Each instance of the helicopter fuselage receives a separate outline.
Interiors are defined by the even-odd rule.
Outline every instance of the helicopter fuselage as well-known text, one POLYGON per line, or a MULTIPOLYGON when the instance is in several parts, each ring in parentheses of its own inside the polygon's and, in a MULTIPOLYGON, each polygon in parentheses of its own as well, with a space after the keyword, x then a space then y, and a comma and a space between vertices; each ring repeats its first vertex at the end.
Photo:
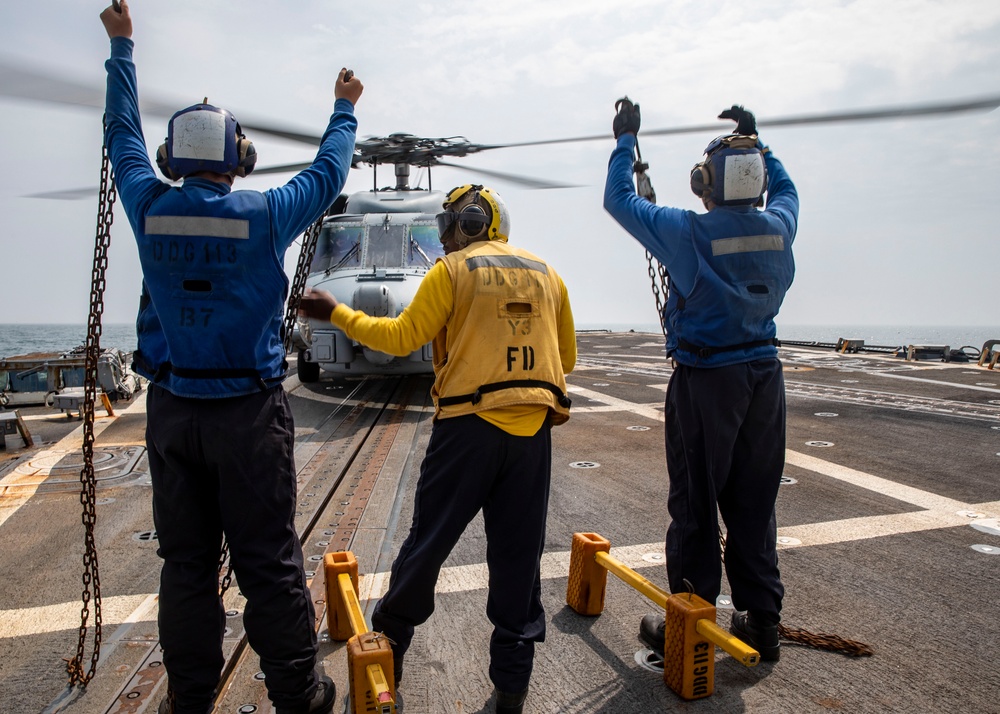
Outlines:
MULTIPOLYGON (((445 194, 439 191, 408 189, 359 192, 348 197, 344 213, 325 219, 307 280, 307 287, 328 291, 340 302, 373 317, 396 317, 410 304, 422 279, 443 251, 438 235, 435 216, 441 209, 445 194)), ((321 370, 340 375, 433 373, 431 346, 427 343, 407 356, 399 357, 376 351, 352 340, 331 324, 311 319, 307 329, 302 329, 298 356, 299 378, 303 381, 316 381, 321 370)))

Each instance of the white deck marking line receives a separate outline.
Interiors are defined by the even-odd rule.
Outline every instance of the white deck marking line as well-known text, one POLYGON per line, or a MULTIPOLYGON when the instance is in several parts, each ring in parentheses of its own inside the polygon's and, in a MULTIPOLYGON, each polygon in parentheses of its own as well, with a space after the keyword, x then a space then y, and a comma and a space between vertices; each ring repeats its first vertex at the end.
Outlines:
MULTIPOLYGON (((0 638, 15 638, 47 633, 79 630, 80 624, 81 600, 34 607, 0 610, 0 638)), ((151 598, 155 600, 158 593, 141 593, 132 595, 110 596, 103 596, 101 600, 102 625, 132 624, 139 621, 156 621, 155 608, 149 607, 151 598)))
MULTIPOLYGON (((778 536, 794 538, 802 542, 794 544, 779 544, 779 550, 848 542, 909 533, 968 525, 978 519, 937 511, 920 511, 910 513, 848 519, 778 529, 778 536)), ((455 593, 486 589, 488 585, 488 571, 485 562, 470 565, 442 568, 435 593, 455 593)), ((643 555, 650 553, 664 554, 665 545, 663 541, 611 548, 611 554, 635 570, 665 567, 665 559, 657 564, 644 559, 643 555)), ((544 580, 568 577, 570 551, 559 551, 543 554, 540 577, 544 580)), ((363 596, 373 601, 383 594, 388 585, 388 572, 362 575, 360 588, 363 596)), ((995 515, 1000 513, 1000 501, 967 506, 966 509, 995 515)))
POLYGON ((882 478, 798 452, 786 449, 786 463, 817 473, 825 475, 867 490, 873 491, 925 509, 955 511, 970 508, 966 504, 882 478))
POLYGON ((626 411, 660 422, 665 421, 662 412, 650 406, 631 402, 607 395, 603 393, 577 386, 568 386, 568 392, 572 395, 577 395, 604 403, 609 408, 595 407, 580 407, 579 411, 588 410, 615 411, 626 411))
MULTIPOLYGON (((858 471, 793 452, 788 452, 801 468, 815 467, 815 472, 843 480, 859 487, 874 490, 915 505, 930 505, 929 509, 910 513, 872 516, 779 528, 778 537, 796 538, 800 543, 778 545, 780 550, 846 542, 967 525, 980 520, 957 514, 957 510, 983 513, 983 518, 1000 517, 1000 501, 966 504, 898 484, 858 471)), ((53 605, 0 611, 0 638, 24 637, 34 634, 78 629, 80 601, 53 605)), ((102 622, 109 625, 155 620, 150 610, 156 593, 102 598, 102 622)), ((457 593, 488 588, 488 571, 485 563, 443 568, 436 587, 436 593, 457 593)), ((652 552, 664 556, 665 546, 662 541, 611 548, 611 554, 635 570, 664 567, 665 560, 657 564, 642 557, 652 552)), ((541 560, 541 579, 567 578, 570 556, 569 550, 544 553, 541 560)), ((359 586, 361 602, 370 604, 385 592, 389 579, 388 571, 361 575, 359 586)))
POLYGON ((884 372, 865 372, 862 370, 864 374, 869 374, 873 376, 881 376, 905 380, 921 382, 940 385, 957 388, 1000 394, 1000 389, 995 388, 978 386, 924 378, 884 372))
MULTIPOLYGON (((467 565, 442 568, 435 590, 435 594, 457 593, 488 588, 488 569, 485 562, 467 565)), ((610 554, 635 570, 644 567, 657 567, 657 564, 642 559, 648 552, 664 555, 665 547, 663 542, 617 547, 612 546, 610 554)), ((543 554, 541 561, 541 579, 567 578, 570 560, 570 551, 557 551, 543 554)), ((362 599, 366 598, 373 600, 384 594, 389 582, 389 574, 384 572, 362 575, 359 587, 362 599)), ((662 568, 666 557, 659 565, 662 568)))
MULTIPOLYGON (((790 450, 785 453, 787 463, 849 483, 925 509, 908 513, 871 516, 779 528, 777 537, 794 538, 801 542, 793 544, 779 544, 779 550, 862 540, 967 525, 979 520, 958 513, 962 511, 982 513, 984 518, 1000 516, 1000 502, 967 504, 790 450)), ((487 588, 488 572, 485 562, 442 569, 435 593, 455 593, 487 588)), ((612 546, 611 554, 635 570, 654 567, 663 568, 665 561, 654 563, 642 558, 649 553, 665 554, 665 545, 662 541, 621 547, 612 546)), ((567 578, 570 551, 544 553, 541 562, 541 579, 567 578)), ((387 572, 362 576, 361 596, 374 600, 383 594, 388 584, 387 572)), ((664 501, 663 514, 666 522, 664 501)))

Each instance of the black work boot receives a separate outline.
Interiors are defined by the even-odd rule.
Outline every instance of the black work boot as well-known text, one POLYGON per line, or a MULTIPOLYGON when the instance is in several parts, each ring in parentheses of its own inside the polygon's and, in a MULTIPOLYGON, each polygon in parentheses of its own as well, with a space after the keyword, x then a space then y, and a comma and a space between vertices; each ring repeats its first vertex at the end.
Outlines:
POLYGON ((310 701, 296 706, 276 706, 274 711, 278 714, 329 714, 333 708, 336 696, 335 684, 327 675, 317 672, 317 687, 310 701))
POLYGON ((639 631, 639 639, 651 649, 662 657, 664 653, 665 641, 665 618, 657 614, 646 614, 641 621, 639 631))
POLYGON ((763 661, 778 661, 780 657, 780 645, 777 625, 758 624, 748 611, 733 613, 730 629, 731 633, 758 651, 763 661))
POLYGON ((395 686, 398 687, 401 681, 403 674, 403 654, 396 655, 394 652, 393 657, 393 671, 395 683, 395 686))
POLYGON ((173 693, 168 689, 167 695, 161 700, 157 709, 157 714, 174 714, 174 704, 173 706, 174 698, 173 693))
MULTIPOLYGON (((175 696, 172 690, 168 688, 166 696, 161 700, 157 708, 157 714, 177 714, 177 710, 175 702, 175 696)), ((213 708, 212 704, 208 704, 204 710, 205 714, 210 714, 213 708)))
POLYGON ((496 714, 522 714, 524 702, 528 693, 528 689, 516 693, 510 692, 506 692, 496 689, 496 714))

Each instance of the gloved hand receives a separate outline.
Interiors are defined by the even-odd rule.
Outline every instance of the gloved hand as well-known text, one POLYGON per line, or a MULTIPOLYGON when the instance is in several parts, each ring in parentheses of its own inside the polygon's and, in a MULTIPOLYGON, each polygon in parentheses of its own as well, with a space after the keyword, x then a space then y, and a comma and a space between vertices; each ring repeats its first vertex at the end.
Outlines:
POLYGON ((741 105, 734 105, 729 109, 723 110, 720 114, 718 118, 723 119, 731 119, 737 122, 736 133, 742 135, 752 135, 757 134, 756 123, 753 113, 747 110, 741 105))
POLYGON ((627 133, 637 134, 639 130, 641 121, 640 112, 640 108, 638 104, 633 104, 626 96, 616 102, 615 107, 617 113, 613 122, 613 131, 616 141, 622 133, 627 133))

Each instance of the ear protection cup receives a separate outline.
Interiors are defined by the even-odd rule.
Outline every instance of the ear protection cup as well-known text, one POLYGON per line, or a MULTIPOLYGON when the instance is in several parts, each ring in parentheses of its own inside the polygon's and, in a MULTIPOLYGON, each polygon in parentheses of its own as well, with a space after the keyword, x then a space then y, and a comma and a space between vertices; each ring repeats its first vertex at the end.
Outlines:
POLYGON ((711 175, 708 166, 703 162, 694 165, 690 177, 690 183, 691 189, 696 196, 703 199, 709 197, 713 190, 711 175))
POLYGON ((439 232, 442 237, 454 222, 459 224, 457 229, 462 236, 472 241, 491 240, 507 242, 510 229, 510 220, 506 205, 494 190, 476 184, 467 184, 451 190, 442 205, 445 212, 437 215, 439 232), (452 212, 450 208, 462 201, 463 209, 452 212))
POLYGON ((157 148, 156 159, 156 163, 162 174, 171 181, 178 181, 181 177, 172 170, 169 165, 169 158, 166 140, 157 148))
MULTIPOLYGON (((458 227, 462 234, 473 241, 481 237, 487 232, 489 221, 485 211, 479 206, 473 203, 464 207, 459 214, 458 221, 458 227)), ((476 200, 480 194, 476 191, 476 200)))
POLYGON ((257 157, 255 148, 250 140, 246 138, 237 122, 236 129, 237 138, 236 145, 238 162, 237 167, 233 172, 235 176, 244 177, 250 174, 254 169, 257 157))

